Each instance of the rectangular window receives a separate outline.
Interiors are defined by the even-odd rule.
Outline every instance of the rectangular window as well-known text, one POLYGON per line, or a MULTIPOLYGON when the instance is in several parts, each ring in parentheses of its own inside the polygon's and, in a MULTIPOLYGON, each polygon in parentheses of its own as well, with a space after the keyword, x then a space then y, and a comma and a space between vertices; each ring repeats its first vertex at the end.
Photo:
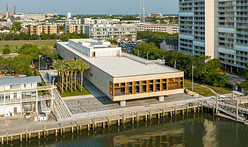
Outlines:
POLYGON ((153 84, 153 80, 149 80, 149 84, 153 84))
POLYGON ((116 83, 114 84, 116 89, 117 88, 119 87, 119 83, 116 83))
POLYGON ((149 92, 153 92, 153 85, 149 85, 149 92))
POLYGON ((113 95, 113 84, 110 80, 109 84, 110 92, 111 95, 113 95))
POLYGON ((156 91, 160 91, 160 84, 156 84, 156 91))
POLYGON ((139 86, 135 86, 135 93, 139 93, 139 86))
POLYGON ((167 84, 165 83, 163 83, 163 90, 167 90, 167 84))
POLYGON ((132 94, 132 87, 128 87, 128 94, 132 94))
POLYGON ((146 85, 142 85, 142 92, 144 92, 145 94, 146 90, 146 85))

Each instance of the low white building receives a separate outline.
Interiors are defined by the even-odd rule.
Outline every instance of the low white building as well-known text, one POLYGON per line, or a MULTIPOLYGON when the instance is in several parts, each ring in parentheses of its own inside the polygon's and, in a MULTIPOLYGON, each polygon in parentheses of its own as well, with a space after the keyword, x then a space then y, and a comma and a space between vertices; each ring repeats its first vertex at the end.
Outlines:
POLYGON ((120 56, 121 54, 121 47, 117 47, 117 46, 111 44, 110 42, 102 40, 102 41, 95 40, 91 39, 72 39, 68 40, 68 46, 76 50, 89 57, 96 57, 113 56, 120 56))
POLYGON ((68 42, 57 42, 57 51, 58 55, 64 59, 81 59, 85 61, 90 64, 90 68, 84 71, 84 77, 101 91, 109 98, 114 101, 120 101, 120 106, 126 106, 126 100, 141 99, 151 97, 158 97, 160 101, 164 101, 165 95, 178 94, 184 92, 184 72, 158 63, 152 60, 148 60, 129 54, 123 52, 119 54, 120 48, 113 48, 109 42, 103 42, 95 41, 91 39, 70 40, 70 38, 68 42), (94 54, 95 51, 95 56, 91 56, 94 54), (86 51, 88 53, 83 53, 86 51))
POLYGON ((45 103, 49 102, 52 111, 53 99, 54 99, 53 92, 54 88, 55 87, 51 86, 38 87, 37 84, 41 82, 41 80, 39 76, 34 76, 30 77, 12 78, 0 79, 0 116, 4 117, 8 116, 21 115, 21 116, 26 113, 34 113, 38 114, 38 102, 45 103), (42 90, 46 90, 50 91, 51 95, 49 96, 44 97, 44 96, 37 94, 39 93, 37 92, 42 90))
POLYGON ((83 23, 84 25, 99 24, 112 24, 120 22, 120 19, 97 19, 87 18, 83 18, 83 23))

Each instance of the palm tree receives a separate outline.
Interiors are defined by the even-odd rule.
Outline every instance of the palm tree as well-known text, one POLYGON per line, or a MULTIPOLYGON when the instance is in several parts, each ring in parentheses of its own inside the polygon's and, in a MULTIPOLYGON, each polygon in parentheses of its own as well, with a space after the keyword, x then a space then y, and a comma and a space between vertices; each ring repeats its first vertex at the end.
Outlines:
POLYGON ((71 79, 70 77, 71 83, 71 87, 70 85, 71 91, 71 95, 73 92, 73 73, 75 69, 76 69, 75 64, 76 63, 74 59, 70 59, 69 62, 68 67, 70 74, 71 79))
POLYGON ((66 89, 65 89, 67 93, 68 89, 68 81, 69 71, 68 73, 69 67, 69 63, 67 59, 66 60, 65 62, 64 62, 66 70, 65 74, 66 76, 66 89))
POLYGON ((81 92, 82 94, 83 80, 83 74, 84 70, 88 70, 86 69, 90 68, 90 64, 89 64, 82 60, 80 60, 79 63, 79 69, 81 76, 80 80, 81 84, 81 92))
POLYGON ((59 79, 60 79, 60 75, 61 69, 60 70, 61 66, 61 62, 63 61, 59 60, 55 60, 52 65, 52 66, 56 71, 57 69, 58 75, 58 86, 61 91, 61 85, 59 79))
POLYGON ((61 94, 63 94, 64 88, 64 77, 67 70, 66 63, 65 65, 65 60, 62 60, 61 63, 60 70, 62 79, 61 80, 62 84, 61 88, 62 90, 61 89, 61 94))
POLYGON ((75 63, 75 85, 74 89, 76 92, 77 82, 77 74, 80 67, 80 60, 77 60, 76 58, 75 63))

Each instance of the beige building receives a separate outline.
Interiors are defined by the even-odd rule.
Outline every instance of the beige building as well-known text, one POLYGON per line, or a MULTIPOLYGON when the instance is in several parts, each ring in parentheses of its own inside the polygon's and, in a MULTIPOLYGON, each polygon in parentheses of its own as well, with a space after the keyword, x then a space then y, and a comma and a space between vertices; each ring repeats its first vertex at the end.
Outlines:
POLYGON ((139 23, 141 24, 137 24, 137 31, 146 31, 148 30, 154 32, 165 32, 170 34, 174 34, 179 32, 179 26, 176 24, 161 24, 145 23, 139 23))
POLYGON ((73 32, 80 34, 80 33, 84 33, 84 25, 65 25, 65 33, 75 33, 73 32))
POLYGON ((57 27, 59 26, 55 25, 37 25, 35 26, 30 26, 30 35, 35 34, 40 36, 41 33, 49 34, 53 34, 53 33, 57 34, 57 27))
POLYGON ((159 97, 159 101, 164 101, 164 96, 167 95, 182 93, 184 92, 184 72, 164 65, 158 64, 153 61, 142 58, 129 54, 119 51, 122 50, 118 47, 114 47, 108 42, 96 41, 92 39, 74 39, 67 42, 57 42, 57 51, 58 55, 65 59, 83 59, 91 65, 90 69, 86 70, 84 74, 85 78, 93 84, 107 96, 114 101, 120 101, 121 106, 125 106, 127 100, 138 99, 152 97, 159 97), (96 50, 95 52, 92 50, 96 50))

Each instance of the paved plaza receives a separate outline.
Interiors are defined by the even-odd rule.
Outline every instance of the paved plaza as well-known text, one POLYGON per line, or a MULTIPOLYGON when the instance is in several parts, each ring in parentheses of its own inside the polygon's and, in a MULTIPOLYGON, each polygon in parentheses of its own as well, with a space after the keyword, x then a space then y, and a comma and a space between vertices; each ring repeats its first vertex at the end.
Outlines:
POLYGON ((88 112, 93 112, 107 110, 116 109, 120 109, 129 107, 142 106, 148 106, 152 104, 162 103, 167 102, 171 102, 179 100, 195 99, 192 96, 184 94, 174 94, 176 95, 172 95, 165 97, 165 101, 164 102, 160 102, 157 97, 153 98, 147 98, 135 100, 130 100, 126 102, 126 106, 125 107, 121 107, 119 104, 119 102, 114 102, 111 100, 106 96, 96 97, 80 98, 69 100, 68 99, 64 100, 67 106, 73 115, 74 114, 78 114, 88 112))
POLYGON ((142 106, 148 106, 152 104, 156 104, 160 103, 178 101, 190 99, 194 99, 194 97, 189 95, 183 94, 177 94, 173 95, 165 96, 165 100, 164 102, 160 102, 157 97, 138 99, 132 100, 128 100, 126 101, 126 105, 125 107, 121 107, 119 103, 120 102, 114 102, 110 99, 97 88, 91 83, 87 80, 83 82, 85 87, 92 95, 86 96, 82 96, 63 98, 64 101, 71 112, 73 114, 77 114, 84 113, 101 111, 115 109, 119 109, 131 107, 142 106))

